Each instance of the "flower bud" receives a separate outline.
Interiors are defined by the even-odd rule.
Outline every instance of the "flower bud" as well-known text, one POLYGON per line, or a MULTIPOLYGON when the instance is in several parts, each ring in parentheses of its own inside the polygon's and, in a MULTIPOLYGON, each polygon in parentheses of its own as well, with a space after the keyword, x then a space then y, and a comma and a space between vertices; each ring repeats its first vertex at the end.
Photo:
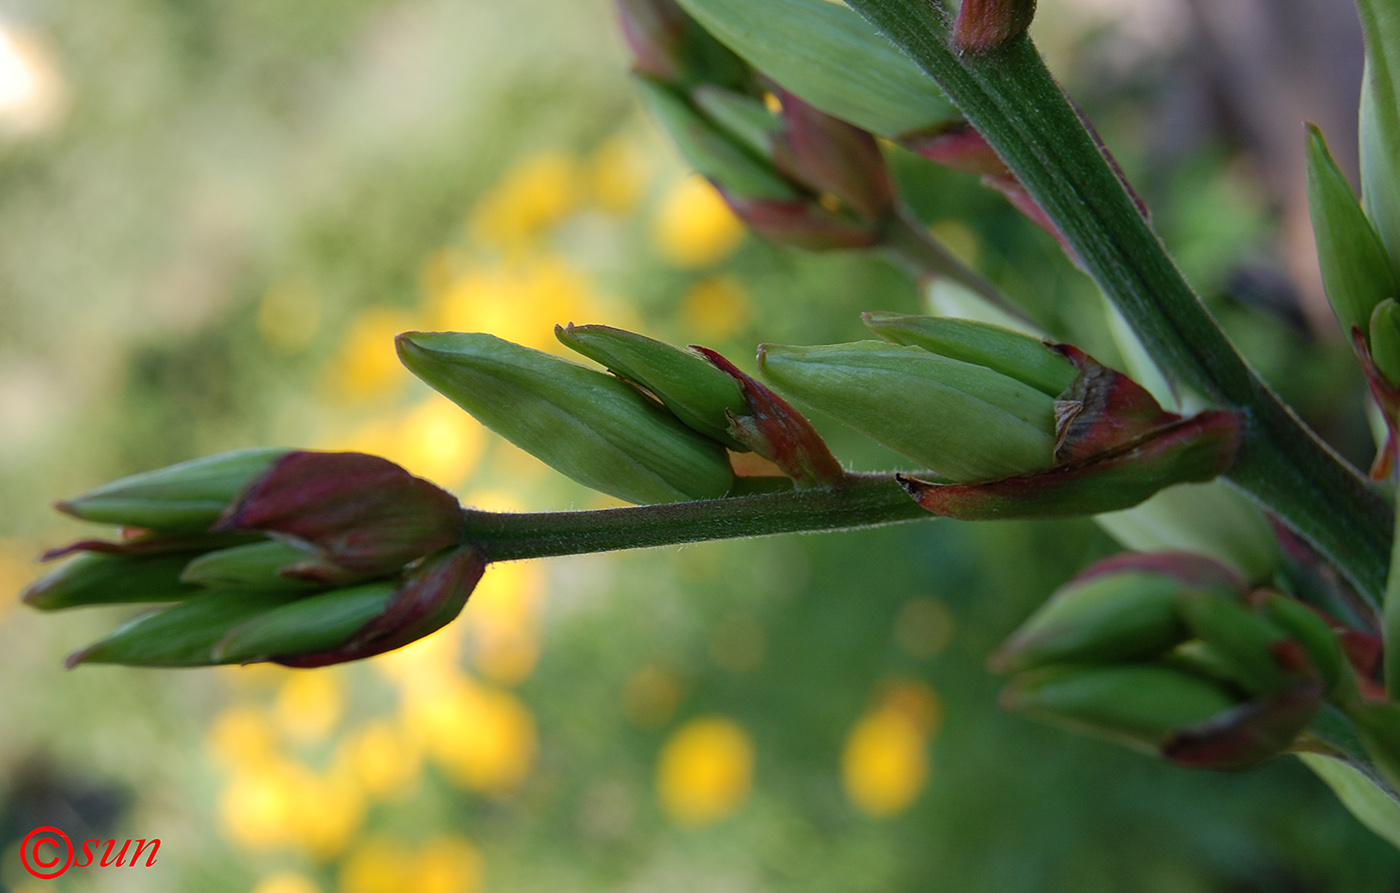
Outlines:
POLYGON ((1356 697, 1356 684, 1338 633, 1326 619, 1310 606, 1280 593, 1265 592, 1260 599, 1260 610, 1266 619, 1300 645, 1324 682, 1327 695, 1337 694, 1356 697))
POLYGON ((962 0, 954 26, 952 43, 955 49, 965 52, 978 53, 988 52, 999 48, 1014 38, 1024 35, 1028 31, 1033 19, 1036 5, 1035 0, 962 0))
POLYGON ((225 512, 214 529, 228 531, 256 531, 291 539, 311 553, 286 570, 284 574, 328 585, 344 585, 364 579, 394 574, 408 563, 460 541, 464 523, 460 506, 454 496, 387 460, 362 453, 297 451, 281 457, 225 512))
POLYGON ((1371 357, 1376 369, 1393 389, 1400 389, 1400 304, 1392 298, 1387 298, 1376 305, 1369 322, 1370 346, 1371 357))
POLYGON ((663 81, 678 83, 696 82, 741 83, 748 78, 743 63, 688 16, 671 0, 616 0, 622 31, 633 54, 637 71, 663 81))
POLYGON ((1323 685, 1319 679, 1299 681, 1290 688, 1270 697, 1247 702, 1191 727, 1179 731, 1161 746, 1162 755, 1176 764, 1191 768, 1222 770, 1239 770, 1249 768, 1291 749, 1298 737, 1313 720, 1321 703, 1323 685))
POLYGON ((818 195, 830 195, 865 220, 879 220, 889 212, 894 202, 893 188, 888 170, 878 145, 870 133, 822 112, 785 90, 780 97, 782 108, 782 128, 780 138, 775 142, 773 158, 780 170, 818 195))
POLYGON ((636 80, 642 97, 649 109, 670 135, 689 164, 729 195, 752 201, 785 201, 797 199, 799 194, 770 164, 754 155, 749 149, 694 110, 686 100, 668 87, 639 76, 636 80))
POLYGON ((862 315, 864 324, 879 336, 898 344, 912 345, 948 358, 986 367, 1027 384, 1052 397, 1058 397, 1068 389, 1080 372, 1063 354, 1050 349, 1043 340, 998 326, 965 319, 907 315, 885 312, 867 312, 862 315))
POLYGON ((240 624, 297 598, 297 594, 281 592, 214 591, 195 597, 169 608, 139 616, 97 642, 69 656, 64 665, 70 669, 82 663, 98 663, 156 667, 187 667, 206 666, 213 663, 212 650, 222 637, 240 624))
POLYGON ((345 642, 376 617, 384 613, 394 596, 395 586, 393 582, 382 581, 310 595, 272 607, 232 626, 209 648, 209 662, 215 664, 260 662, 270 660, 277 656, 324 652, 345 642))
POLYGON ((1053 399, 1028 385, 988 368, 939 356, 920 348, 870 341, 811 347, 764 345, 759 350, 759 369, 781 390, 800 402, 827 413, 900 453, 954 480, 984 480, 1050 467, 1053 459, 1055 416, 1053 399))
POLYGON ((1344 332, 1349 334, 1354 327, 1369 335, 1373 311, 1379 303, 1400 293, 1393 265, 1373 226, 1364 213, 1344 175, 1334 161, 1319 130, 1311 124, 1308 129, 1306 154, 1309 205, 1325 289, 1344 332))
POLYGON ((992 657, 992 668, 999 673, 1015 672, 1055 663, 1115 663, 1156 658, 1190 637, 1178 611, 1178 601, 1183 593, 1211 591, 1226 597, 1239 597, 1244 583, 1228 569, 1208 559, 1184 553, 1163 553, 1152 555, 1119 555, 1094 565, 1058 591, 1020 627, 992 657))
POLYGON ((792 200, 756 199, 744 197, 721 188, 720 192, 731 209, 754 233, 773 243, 815 252, 871 248, 880 242, 880 228, 871 222, 855 220, 848 216, 828 210, 815 199, 808 197, 792 200))
POLYGON ((1366 68, 1363 83, 1359 120, 1360 150, 1363 202, 1366 212, 1387 251, 1393 268, 1400 272, 1400 81, 1396 78, 1400 70, 1400 16, 1396 16, 1393 0, 1358 0, 1357 5, 1364 31, 1366 68))
POLYGON ((242 450, 194 460, 118 480, 56 505, 60 511, 83 520, 168 532, 202 531, 210 526, 249 483, 263 473, 288 450, 263 448, 242 450))
POLYGON ((189 559, 189 552, 133 557, 94 553, 76 555, 53 571, 29 585, 20 596, 24 603, 39 610, 52 610, 89 605, 148 602, 180 601, 198 593, 199 588, 181 580, 181 570, 189 559))
POLYGON ((205 553, 188 562, 178 576, 181 581, 207 588, 303 591, 315 587, 322 581, 301 579, 295 573, 298 566, 308 562, 319 568, 321 555, 314 549, 275 539, 205 553))
POLYGON ((1210 593, 1184 593, 1178 602, 1182 618, 1196 636, 1211 646, 1230 669, 1228 678, 1254 695, 1271 695, 1287 689, 1303 675, 1316 672, 1299 646, 1270 621, 1255 614, 1237 600, 1210 593))
POLYGON ((935 126, 959 115, 929 76, 856 13, 843 5, 817 0, 680 0, 681 5, 707 30, 756 69, 821 111, 875 134, 890 137, 935 126))
POLYGON ((1019 675, 1002 691, 1001 702, 1007 709, 1023 711, 1033 717, 1113 740, 1155 755, 1180 730, 1195 726, 1236 706, 1236 702, 1223 687, 1191 674, 1161 665, 1129 665, 1109 667, 1048 667, 1019 675))
POLYGON ((782 132, 783 124, 763 102, 751 95, 708 84, 697 85, 690 91, 689 98, 699 112, 710 119, 719 129, 732 137, 758 157, 766 159, 771 158, 775 144, 782 132))
POLYGON ((739 386, 733 379, 693 350, 682 349, 641 335, 602 325, 575 326, 571 322, 567 327, 555 326, 555 337, 566 346, 604 366, 620 377, 644 388, 658 399, 686 426, 732 449, 743 451, 749 449, 729 434, 729 415, 740 416, 747 414, 747 405, 739 386))
POLYGON ((412 332, 397 336, 398 355, 412 372, 506 439, 582 484, 632 502, 653 503, 722 497, 734 483, 725 448, 685 426, 667 411, 615 377, 484 334, 412 332))

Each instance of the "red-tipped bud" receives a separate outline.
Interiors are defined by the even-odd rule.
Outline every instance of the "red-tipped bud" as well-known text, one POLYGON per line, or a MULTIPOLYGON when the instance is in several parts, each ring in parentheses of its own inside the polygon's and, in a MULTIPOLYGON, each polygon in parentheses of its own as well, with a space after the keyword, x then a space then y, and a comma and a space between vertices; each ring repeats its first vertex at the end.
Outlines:
POLYGON ((792 94, 780 91, 783 129, 774 147, 774 160, 780 170, 818 194, 829 194, 863 218, 873 220, 883 217, 893 205, 893 190, 890 177, 877 143, 870 133, 819 111, 792 94))
POLYGON ((813 251, 822 251, 870 248, 879 243, 880 235, 876 227, 831 211, 811 199, 770 199, 745 197, 716 184, 731 209, 758 235, 777 244, 813 251))
POLYGON ((353 578, 368 578, 396 573, 409 562, 457 543, 464 527, 460 506, 454 496, 387 460, 361 453, 327 453, 302 451, 283 456, 227 510, 215 529, 229 531, 257 531, 309 544, 320 557, 298 563, 295 576, 343 586, 353 578))
POLYGON ((978 53, 991 51, 1026 33, 1032 22, 1036 8, 1035 0, 962 0, 953 31, 953 47, 960 51, 978 53))

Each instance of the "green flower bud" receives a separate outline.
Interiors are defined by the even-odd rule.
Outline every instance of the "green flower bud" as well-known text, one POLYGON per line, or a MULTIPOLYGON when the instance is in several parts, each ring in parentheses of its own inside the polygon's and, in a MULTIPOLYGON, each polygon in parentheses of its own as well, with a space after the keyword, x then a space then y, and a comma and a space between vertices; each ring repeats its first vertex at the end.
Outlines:
POLYGON ((1395 271, 1385 248, 1353 193, 1344 175, 1336 165, 1319 130, 1310 124, 1307 137, 1308 195, 1319 260, 1325 288, 1336 315, 1349 341, 1352 328, 1359 328, 1364 335, 1369 333, 1372 313, 1378 303, 1399 293, 1395 271))
POLYGON ((294 591, 317 588, 317 582, 300 579, 280 572, 317 557, 314 551, 281 541, 266 541, 211 552, 198 556, 184 567, 179 579, 187 583, 209 588, 223 588, 294 591))
POLYGON ((637 334, 602 325, 575 326, 571 323, 567 327, 555 326, 555 335, 561 343, 604 366, 617 375, 645 388, 655 396, 683 423, 694 430, 735 450, 744 451, 749 449, 729 434, 729 416, 746 416, 749 410, 740 388, 733 378, 694 351, 680 348, 637 334))
POLYGON ((1263 583, 1272 579, 1280 565, 1281 555, 1276 538, 1261 510, 1245 496, 1222 482, 1200 484, 1182 484, 1164 489, 1134 508, 1096 515, 1094 520, 1125 547, 1141 552, 1178 551, 1203 554, 1232 567, 1253 583, 1263 583))
POLYGON ((124 478, 97 488, 75 498, 56 504, 59 510, 83 520, 157 530, 163 532, 200 531, 207 529, 234 500, 246 486, 289 451, 273 447, 236 451, 199 459, 124 478))
POLYGON ((396 591, 395 582, 379 582, 343 589, 333 590, 276 606, 245 620, 227 631, 210 650, 210 658, 213 663, 256 662, 283 655, 323 652, 340 645, 385 611, 396 591))
POLYGON ((843 5, 817 0, 680 0, 681 6, 707 30, 752 65, 786 89, 822 111, 879 135, 891 137, 932 127, 959 116, 932 79, 865 20, 843 5))
POLYGON ((638 75, 636 81, 644 102, 670 135, 685 158, 697 171, 730 193, 743 198, 766 200, 789 200, 798 198, 799 194, 771 165, 757 157, 737 139, 724 132, 692 108, 687 101, 670 88, 638 75))
POLYGON ((1188 673, 1156 664, 1108 667, 1049 667, 1019 675, 1004 689, 1001 700, 1004 707, 1025 712, 1036 718, 1116 741, 1155 755, 1177 731, 1195 726, 1235 706, 1235 701, 1222 687, 1188 673))
POLYGON ((1300 644, 1326 685, 1329 694, 1336 693, 1357 698, 1356 684, 1338 635, 1329 622, 1307 605, 1279 593, 1269 593, 1263 596, 1260 607, 1265 618, 1300 644))
POLYGON ((1062 354, 1049 349, 1041 339, 998 326, 965 319, 907 315, 885 312, 868 312, 861 315, 865 325, 879 336, 899 344, 916 346, 948 358, 987 367, 1029 385, 1052 397, 1058 397, 1068 389, 1080 372, 1073 363, 1062 354))
POLYGON ((733 484, 733 472, 723 446, 689 429, 661 407, 615 377, 484 334, 410 332, 397 337, 399 356, 412 372, 506 439, 582 484, 632 502, 656 503, 725 496, 733 484))
POLYGON ((1388 298, 1376 305, 1369 323, 1371 358, 1376 368, 1385 378, 1392 388, 1400 388, 1400 304, 1393 299, 1388 298))
POLYGON ((1400 12, 1393 0, 1357 0, 1365 38, 1365 68, 1359 120, 1363 205, 1389 255, 1392 265, 1400 273, 1400 12))
POLYGON ((750 95, 706 84, 691 90, 690 98, 694 105, 721 130, 734 138, 760 158, 770 158, 776 141, 782 130, 782 122, 770 112, 764 103, 750 95))
POLYGON ((1255 695, 1272 694, 1283 690, 1297 681, 1300 668, 1289 666, 1286 645, 1290 640, 1278 627, 1251 611, 1237 600, 1206 593, 1185 593, 1179 600, 1181 615, 1196 636, 1213 647, 1230 668, 1229 679, 1255 695))
POLYGON ((942 357, 916 347, 865 341, 813 347, 762 345, 759 351, 759 368, 783 392, 846 423, 892 449, 955 481, 992 479, 1050 467, 1055 443, 1055 400, 1032 387, 986 367, 942 357))
POLYGON ((52 610, 89 605, 127 603, 179 601, 198 593, 199 587, 181 581, 181 571, 190 558, 189 553, 180 553, 133 557, 95 553, 86 553, 75 556, 53 571, 31 584, 20 597, 27 605, 42 610, 52 610))
POLYGON ((296 599, 297 594, 264 592, 218 591, 197 596, 171 608, 146 614, 131 621, 96 643, 69 656, 65 665, 70 668, 82 663, 99 663, 157 667, 193 667, 211 665, 213 647, 233 629, 258 615, 296 599))
POLYGON ((1166 553, 1151 555, 1118 555, 1096 564, 1051 596, 992 657, 992 667, 998 672, 1016 672, 1053 663, 1115 663, 1156 658, 1189 637, 1189 631, 1179 616, 1177 604, 1182 593, 1212 591, 1227 597, 1237 596, 1243 584, 1227 569, 1207 559, 1188 554, 1166 553))

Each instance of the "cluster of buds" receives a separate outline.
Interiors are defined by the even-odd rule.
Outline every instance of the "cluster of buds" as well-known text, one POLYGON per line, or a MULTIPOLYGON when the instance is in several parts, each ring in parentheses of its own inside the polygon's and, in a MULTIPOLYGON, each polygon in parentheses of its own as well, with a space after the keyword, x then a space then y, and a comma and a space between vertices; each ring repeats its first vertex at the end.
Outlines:
POLYGON ((757 233, 775 242, 816 250, 872 247, 881 240, 881 229, 894 204, 890 177, 876 141, 869 133, 826 114, 775 85, 766 86, 740 59, 724 48, 671 0, 618 0, 624 30, 636 59, 635 71, 642 95, 653 113, 671 135, 687 160, 714 184, 734 212, 757 233))
MULTIPOLYGON (((1377 716, 1383 696, 1373 679, 1378 642, 1342 629, 1309 606, 1277 592, 1251 589, 1232 570, 1201 556, 1185 553, 1124 554, 1098 563, 1054 594, 992 657, 993 670, 1014 676, 1003 694, 1003 705, 1042 719, 1106 737, 1188 767, 1242 770, 1286 751, 1320 749, 1306 731, 1326 701, 1356 716, 1377 716)), ((1382 755, 1391 736, 1377 734, 1373 758, 1382 755)))
POLYGON ((228 453, 122 479, 58 505, 61 511, 83 520, 122 526, 120 541, 84 540, 49 553, 46 558, 73 557, 25 590, 23 601, 40 610, 123 603, 170 603, 165 608, 143 615, 69 658, 68 665, 103 663, 172 667, 267 661, 298 667, 314 667, 363 658, 398 648, 433 632, 457 616, 485 569, 483 552, 467 543, 463 512, 455 497, 384 459, 362 454, 260 449, 228 453))

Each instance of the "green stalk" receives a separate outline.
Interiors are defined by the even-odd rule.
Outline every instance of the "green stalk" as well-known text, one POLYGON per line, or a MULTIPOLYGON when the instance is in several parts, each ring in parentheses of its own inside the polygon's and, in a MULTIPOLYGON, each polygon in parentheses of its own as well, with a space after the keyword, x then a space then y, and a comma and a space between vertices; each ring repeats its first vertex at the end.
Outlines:
POLYGON ((1242 410, 1248 423, 1238 459, 1227 476, 1315 546, 1376 606, 1385 587, 1394 517, 1393 508, 1372 489, 1365 478, 1316 437, 1240 357, 1176 267, 1027 37, 1018 37, 993 52, 960 55, 949 48, 949 13, 929 0, 847 0, 849 5, 870 21, 929 74, 1009 166, 1073 246, 1085 268, 1118 307, 1157 361, 1183 382, 1216 402, 1242 410))
POLYGON ((845 530, 932 518, 904 492, 891 474, 850 474, 837 486, 667 504, 596 510, 547 513, 493 513, 466 509, 467 539, 483 548, 491 561, 527 559, 786 533, 845 530))

